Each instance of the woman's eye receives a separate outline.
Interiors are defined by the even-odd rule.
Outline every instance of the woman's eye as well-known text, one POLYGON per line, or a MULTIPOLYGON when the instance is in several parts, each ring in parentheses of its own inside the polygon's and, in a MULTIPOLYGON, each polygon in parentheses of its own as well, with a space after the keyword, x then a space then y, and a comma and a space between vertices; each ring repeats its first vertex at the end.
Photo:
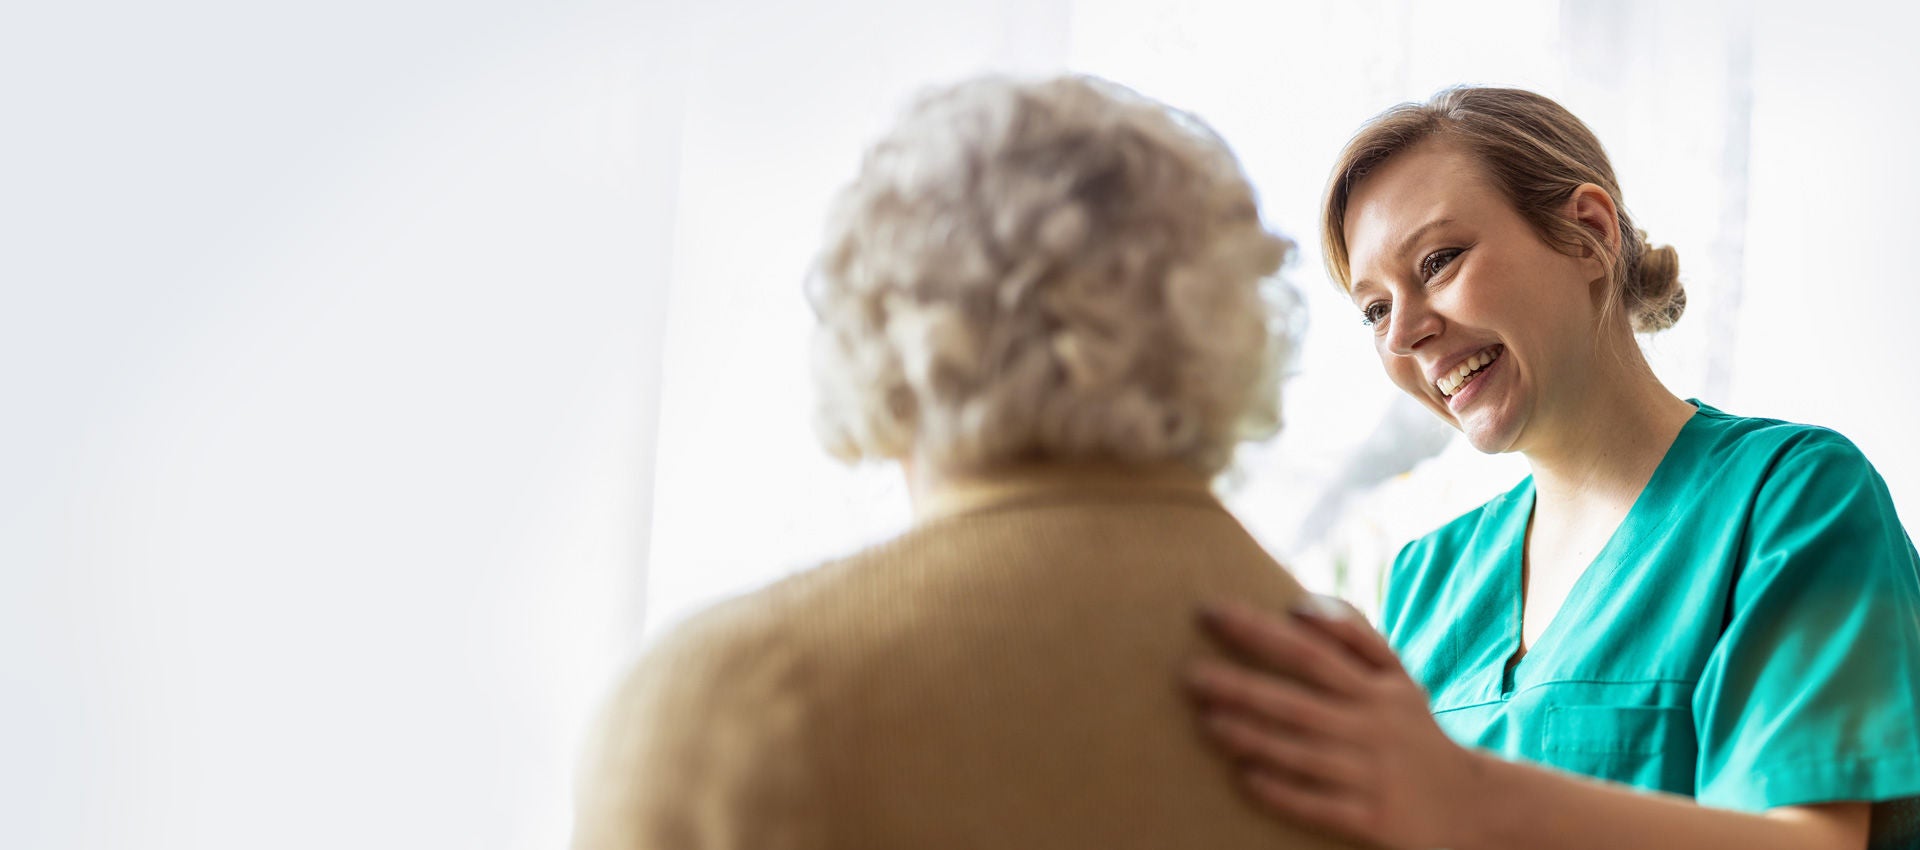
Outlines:
POLYGON ((1462 253, 1461 249, 1447 248, 1431 253, 1421 260, 1419 271, 1423 280, 1430 280, 1441 272, 1462 253))
POLYGON ((1383 302, 1373 302, 1362 309, 1362 325, 1373 328, 1386 319, 1389 311, 1388 305, 1383 302))

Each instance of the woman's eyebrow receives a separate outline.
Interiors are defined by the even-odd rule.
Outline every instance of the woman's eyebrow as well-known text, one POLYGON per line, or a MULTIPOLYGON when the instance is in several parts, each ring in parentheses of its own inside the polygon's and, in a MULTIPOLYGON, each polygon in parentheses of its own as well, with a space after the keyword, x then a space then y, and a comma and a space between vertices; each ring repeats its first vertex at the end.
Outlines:
POLYGON ((1411 251, 1415 245, 1431 230, 1453 223, 1453 218, 1441 218, 1429 221, 1414 230, 1399 242, 1391 255, 1393 257, 1401 257, 1411 251))
MULTIPOLYGON (((1421 225, 1399 241, 1389 255, 1390 259, 1397 259, 1406 255, 1431 230, 1454 223, 1451 217, 1431 220, 1421 225)), ((1378 287, 1373 281, 1366 279, 1356 279, 1349 293, 1350 297, 1359 295, 1363 289, 1378 287)))

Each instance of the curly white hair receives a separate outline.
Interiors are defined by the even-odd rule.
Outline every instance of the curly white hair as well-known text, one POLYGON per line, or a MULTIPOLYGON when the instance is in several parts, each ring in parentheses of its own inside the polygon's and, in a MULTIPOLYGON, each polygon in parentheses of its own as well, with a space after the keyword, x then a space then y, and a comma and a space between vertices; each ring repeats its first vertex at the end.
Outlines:
POLYGON ((1294 245, 1261 224, 1252 186, 1226 144, 1204 122, 1110 82, 1082 75, 1040 80, 976 79, 923 94, 867 153, 857 177, 838 194, 806 293, 817 315, 813 372, 817 395, 817 432, 828 451, 842 460, 919 458, 948 468, 969 469, 1029 460, 1179 461, 1209 474, 1225 468, 1240 440, 1268 438, 1279 428, 1279 380, 1293 346, 1297 299, 1274 275, 1294 245))

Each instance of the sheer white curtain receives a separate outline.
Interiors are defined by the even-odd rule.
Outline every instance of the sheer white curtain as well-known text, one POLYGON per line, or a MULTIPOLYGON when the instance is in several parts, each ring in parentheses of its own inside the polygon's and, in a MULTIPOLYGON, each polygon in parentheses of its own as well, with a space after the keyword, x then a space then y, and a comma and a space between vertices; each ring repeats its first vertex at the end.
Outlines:
POLYGON ((652 54, 655 4, 600 0, 478 4, 437 0, 273 4, 187 0, 177 3, 9 4, 0 27, 0 467, 0 846, 13 850, 240 850, 244 848, 550 848, 564 844, 577 731, 618 653, 642 566, 662 290, 646 245, 669 230, 650 135, 675 73, 652 54))

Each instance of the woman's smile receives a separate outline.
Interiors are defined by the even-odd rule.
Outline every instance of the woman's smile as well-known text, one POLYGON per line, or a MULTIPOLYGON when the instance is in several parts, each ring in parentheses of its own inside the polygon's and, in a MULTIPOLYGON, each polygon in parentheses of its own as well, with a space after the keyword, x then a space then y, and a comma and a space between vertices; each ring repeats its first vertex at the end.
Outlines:
POLYGON ((1456 410, 1465 405, 1469 396, 1478 394, 1465 391, 1492 368, 1504 352, 1504 347, 1496 344, 1477 351, 1443 370, 1433 383, 1442 396, 1447 398, 1449 407, 1456 410))

